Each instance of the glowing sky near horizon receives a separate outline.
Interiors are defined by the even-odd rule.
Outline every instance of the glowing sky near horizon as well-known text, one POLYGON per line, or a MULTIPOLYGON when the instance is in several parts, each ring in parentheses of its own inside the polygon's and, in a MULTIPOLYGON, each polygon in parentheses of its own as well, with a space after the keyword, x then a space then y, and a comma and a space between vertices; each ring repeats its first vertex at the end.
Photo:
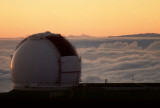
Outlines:
POLYGON ((160 7, 160 0, 0 0, 0 37, 24 37, 32 34, 41 32, 50 31, 56 33, 60 33, 65 36, 72 35, 78 35, 85 34, 95 36, 110 36, 141 33, 160 33, 160 13, 159 15, 160 7))

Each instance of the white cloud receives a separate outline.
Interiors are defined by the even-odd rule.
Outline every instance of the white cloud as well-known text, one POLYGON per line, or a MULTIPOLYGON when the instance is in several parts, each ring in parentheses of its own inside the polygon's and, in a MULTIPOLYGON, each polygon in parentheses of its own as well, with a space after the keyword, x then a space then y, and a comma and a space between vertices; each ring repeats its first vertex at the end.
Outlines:
POLYGON ((7 92, 13 89, 12 84, 13 83, 9 80, 3 80, 5 81, 0 81, 0 92, 7 92))
POLYGON ((138 44, 137 42, 128 43, 126 42, 122 42, 116 41, 118 42, 100 44, 99 47, 86 48, 82 48, 78 49, 79 54, 82 56, 82 80, 84 80, 84 82, 96 82, 92 79, 95 77, 96 81, 98 82, 103 82, 105 78, 109 78, 109 82, 131 82, 132 75, 136 75, 135 81, 140 82, 156 82, 160 81, 159 79, 160 75, 159 73, 160 69, 160 51, 156 49, 157 50, 152 51, 152 50, 148 50, 149 46, 152 49, 155 44, 156 43, 156 46, 160 42, 156 42, 150 44, 146 49, 142 49, 138 44), (94 76, 90 78, 89 76, 94 76))
POLYGON ((154 41, 154 42, 150 44, 147 48, 147 50, 160 50, 160 41, 154 41))
POLYGON ((97 76, 87 76, 84 80, 84 82, 91 83, 97 83, 102 82, 100 83, 104 82, 102 79, 97 76))

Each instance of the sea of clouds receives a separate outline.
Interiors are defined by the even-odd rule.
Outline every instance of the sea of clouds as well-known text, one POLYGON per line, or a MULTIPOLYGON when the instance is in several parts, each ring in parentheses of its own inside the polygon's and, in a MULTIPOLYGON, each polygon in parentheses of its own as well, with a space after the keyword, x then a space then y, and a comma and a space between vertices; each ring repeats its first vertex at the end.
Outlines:
POLYGON ((13 54, 17 44, 22 40, 19 39, 0 39, 0 92, 4 92, 9 91, 12 89, 11 74, 10 73, 10 65, 11 57, 13 54))
MULTIPOLYGON (((102 37, 104 38, 86 37, 77 37, 79 38, 72 37, 68 37, 69 41, 75 46, 79 55, 82 59, 82 71, 81 78, 82 82, 91 83, 102 83, 107 79, 109 83, 128 83, 132 82, 132 78, 135 83, 160 83, 160 39, 155 38, 122 38, 124 37, 118 38, 110 38, 102 37)), ((22 39, 0 39, 0 92, 4 92, 9 91, 12 89, 12 84, 10 70, 10 64, 11 56, 12 56, 17 45, 22 39)))

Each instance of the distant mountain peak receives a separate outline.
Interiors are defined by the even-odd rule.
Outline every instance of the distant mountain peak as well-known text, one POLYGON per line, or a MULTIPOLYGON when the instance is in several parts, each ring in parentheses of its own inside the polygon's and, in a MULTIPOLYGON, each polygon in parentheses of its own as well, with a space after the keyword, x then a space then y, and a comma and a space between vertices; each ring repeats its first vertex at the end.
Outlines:
POLYGON ((160 39, 160 34, 156 33, 145 33, 143 34, 136 34, 128 35, 114 36, 109 36, 109 38, 114 37, 159 37, 160 39))
POLYGON ((79 38, 77 37, 82 38, 86 38, 93 37, 85 34, 82 34, 78 36, 74 35, 70 35, 66 37, 71 38, 79 38))

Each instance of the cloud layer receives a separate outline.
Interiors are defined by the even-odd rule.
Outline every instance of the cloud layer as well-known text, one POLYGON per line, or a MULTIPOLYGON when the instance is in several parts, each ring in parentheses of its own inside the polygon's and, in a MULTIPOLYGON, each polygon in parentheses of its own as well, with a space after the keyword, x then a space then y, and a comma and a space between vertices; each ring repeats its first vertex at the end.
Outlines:
POLYGON ((11 90, 12 88, 11 76, 10 71, 10 65, 11 55, 13 55, 14 51, 15 48, 17 44, 20 40, 18 38, 17 40, 13 39, 0 39, 0 92, 5 92, 11 90))
MULTIPOLYGON (((155 40, 137 39, 117 39, 97 38, 93 38, 89 37, 91 38, 80 39, 82 38, 75 39, 77 38, 72 39, 68 39, 77 47, 78 54, 82 57, 82 77, 81 75, 82 82, 93 83, 100 83, 105 82, 105 79, 112 83, 117 83, 121 82, 124 83, 128 83, 132 81, 132 77, 134 77, 134 82, 146 82, 144 83, 151 82, 160 82, 160 40, 156 39, 155 40)), ((13 39, 15 40, 0 40, 0 92, 8 91, 12 89, 12 86, 10 72, 10 60, 16 46, 19 42, 21 40, 17 40, 13 39)))
POLYGON ((110 82, 115 82, 113 83, 120 82, 124 83, 131 82, 132 80, 132 76, 134 76, 134 81, 137 82, 146 82, 144 83, 151 82, 158 82, 160 81, 159 76, 160 78, 160 41, 155 40, 155 41, 150 44, 144 49, 140 46, 139 46, 137 41, 133 41, 132 43, 124 42, 117 40, 116 42, 104 43, 100 44, 98 47, 80 48, 78 50, 79 53, 82 58, 83 63, 82 64, 82 81, 85 82, 104 82, 106 78, 110 82))

